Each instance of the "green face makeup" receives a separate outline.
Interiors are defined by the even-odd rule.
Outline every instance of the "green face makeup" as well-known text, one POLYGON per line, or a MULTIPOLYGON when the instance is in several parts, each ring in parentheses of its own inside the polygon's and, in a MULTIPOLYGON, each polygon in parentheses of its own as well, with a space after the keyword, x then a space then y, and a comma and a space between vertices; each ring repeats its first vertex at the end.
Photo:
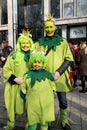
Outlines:
POLYGON ((53 36, 55 32, 55 26, 53 21, 46 21, 44 25, 44 29, 46 33, 47 36, 53 36))

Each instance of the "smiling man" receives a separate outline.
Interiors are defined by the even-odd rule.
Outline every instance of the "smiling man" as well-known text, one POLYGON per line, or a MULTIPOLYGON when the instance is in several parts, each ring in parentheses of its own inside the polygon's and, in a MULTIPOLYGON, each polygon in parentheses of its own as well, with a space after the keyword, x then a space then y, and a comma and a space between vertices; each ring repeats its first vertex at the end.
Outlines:
POLYGON ((70 71, 69 67, 73 60, 73 57, 69 48, 68 43, 66 39, 61 37, 61 36, 55 34, 56 27, 53 19, 50 14, 49 16, 48 14, 46 21, 44 23, 44 30, 46 34, 46 36, 39 38, 35 45, 35 49, 38 51, 43 51, 45 53, 47 60, 47 69, 52 73, 53 73, 55 81, 56 86, 56 90, 59 101, 60 113, 60 117, 62 128, 65 130, 71 130, 68 119, 67 110, 68 105, 67 103, 66 92, 68 92, 72 91, 72 89, 69 78, 70 71))

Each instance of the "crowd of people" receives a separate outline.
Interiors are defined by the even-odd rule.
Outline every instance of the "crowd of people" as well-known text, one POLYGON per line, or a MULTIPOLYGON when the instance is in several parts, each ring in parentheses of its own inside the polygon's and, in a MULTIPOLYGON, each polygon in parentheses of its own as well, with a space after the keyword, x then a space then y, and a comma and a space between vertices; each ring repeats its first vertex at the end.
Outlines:
POLYGON ((7 112, 8 119, 7 124, 5 128, 5 130, 13 130, 15 126, 16 116, 18 114, 22 114, 26 111, 26 123, 25 130, 35 130, 37 129, 37 125, 40 124, 40 129, 43 130, 48 130, 49 128, 49 123, 53 121, 55 121, 54 100, 54 91, 55 93, 56 91, 59 102, 60 114, 60 118, 61 126, 63 130, 71 130, 71 128, 68 117, 68 113, 67 108, 68 108, 67 95, 68 92, 72 92, 73 88, 76 84, 76 77, 75 79, 76 74, 75 72, 79 69, 82 71, 79 71, 82 78, 82 91, 80 92, 86 92, 85 82, 86 74, 86 72, 81 69, 87 67, 84 63, 85 60, 86 62, 87 57, 83 58, 86 53, 87 55, 87 50, 86 43, 84 47, 83 48, 82 44, 84 43, 80 44, 80 49, 78 48, 77 44, 73 45, 68 43, 68 41, 64 38, 60 36, 55 34, 56 29, 55 22, 52 16, 50 15, 49 14, 44 22, 44 26, 45 36, 38 39, 35 43, 30 35, 29 30, 27 29, 23 29, 21 36, 19 36, 17 40, 16 51, 12 51, 13 49, 9 46, 6 50, 2 48, 3 52, 2 54, 1 52, 1 56, 2 66, 1 64, 3 74, 3 78, 5 85, 5 89, 4 94, 5 104, 7 112), (71 76, 71 71, 74 71, 73 76, 71 76), (74 85, 72 85, 72 77, 74 81, 74 85), (3 56, 4 58, 4 62, 3 62, 2 58, 3 56), (81 63, 83 63, 83 65, 81 68, 81 63), (10 51, 5 51, 8 50, 10 51))
POLYGON ((87 78, 87 69, 86 71, 87 63, 86 61, 87 57, 87 44, 86 40, 82 40, 80 43, 76 42, 74 43, 76 44, 73 44, 69 43, 69 46, 71 51, 73 55, 74 61, 71 66, 70 80, 73 87, 75 88, 77 86, 76 82, 77 84, 77 79, 80 79, 81 80, 81 84, 80 85, 82 86, 82 90, 78 91, 83 93, 87 92, 86 84, 87 78))

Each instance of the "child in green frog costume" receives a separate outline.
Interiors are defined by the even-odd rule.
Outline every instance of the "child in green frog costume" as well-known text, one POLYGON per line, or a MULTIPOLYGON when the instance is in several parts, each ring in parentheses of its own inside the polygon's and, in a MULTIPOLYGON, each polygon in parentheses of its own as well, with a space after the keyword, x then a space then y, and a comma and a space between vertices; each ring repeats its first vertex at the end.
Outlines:
POLYGON ((46 70, 45 65, 46 67, 46 58, 43 53, 38 52, 36 53, 32 53, 30 57, 29 64, 30 65, 29 68, 32 68, 27 72, 26 76, 25 81, 21 86, 20 94, 22 98, 26 100, 26 104, 27 118, 28 123, 27 121, 28 126, 27 126, 26 130, 35 130, 37 129, 37 125, 39 122, 41 126, 41 130, 48 130, 48 123, 55 120, 54 105, 54 97, 53 90, 55 90, 55 85, 53 76, 50 72, 46 70), (23 95, 24 93, 25 95, 25 96, 23 95))
POLYGON ((30 54, 33 48, 33 40, 29 37, 28 33, 29 34, 28 30, 23 30, 22 34, 19 38, 18 36, 17 45, 17 47, 16 51, 11 53, 8 57, 6 62, 3 68, 3 76, 5 84, 5 93, 4 91, 5 105, 6 107, 8 120, 7 125, 5 129, 6 130, 13 130, 15 125, 15 122, 16 114, 22 114, 25 110, 24 101, 20 98, 20 94, 18 94, 20 86, 24 81, 24 74, 28 71, 29 67, 28 65, 29 63, 30 54))

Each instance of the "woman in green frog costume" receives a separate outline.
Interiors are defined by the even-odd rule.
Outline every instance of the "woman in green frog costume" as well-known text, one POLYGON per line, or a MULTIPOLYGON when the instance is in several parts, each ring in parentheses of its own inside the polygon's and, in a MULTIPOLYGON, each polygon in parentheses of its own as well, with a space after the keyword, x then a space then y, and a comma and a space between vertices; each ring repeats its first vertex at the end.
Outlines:
POLYGON ((16 114, 22 114, 24 111, 24 102, 21 98, 19 93, 18 95, 18 93, 20 87, 20 83, 21 85, 24 81, 24 75, 28 70, 29 69, 28 66, 30 55, 31 52, 33 48, 33 42, 31 38, 30 36, 29 38, 28 32, 29 34, 28 30, 23 30, 22 34, 18 39, 17 43, 17 47, 16 51, 11 53, 8 57, 6 62, 3 68, 3 76, 5 84, 5 91, 4 93, 5 103, 7 111, 8 120, 7 125, 5 129, 6 130, 13 130, 13 129, 15 125, 15 118, 16 114))
POLYGON ((49 72, 53 73, 55 81, 56 86, 56 90, 59 101, 60 113, 60 117, 62 128, 65 130, 71 130, 68 119, 67 112, 67 103, 66 92, 68 92, 72 91, 72 89, 69 78, 70 71, 69 67, 73 60, 73 57, 69 48, 68 43, 66 39, 58 35, 55 35, 55 31, 56 29, 54 21, 50 14, 49 16, 48 14, 46 21, 44 23, 44 31, 46 32, 46 36, 43 37, 38 39, 38 40, 35 44, 35 49, 38 51, 43 51, 45 53, 47 60, 47 68, 49 72))
POLYGON ((29 62, 30 69, 27 73, 26 76, 25 81, 21 86, 20 94, 22 98, 26 100, 26 104, 27 118, 27 126, 26 130, 36 130, 37 128, 37 124, 40 123, 41 125, 41 130, 48 130, 48 123, 55 120, 54 105, 54 97, 53 90, 55 89, 55 85, 53 76, 50 72, 46 70, 46 58, 43 53, 37 52, 31 54, 29 62))

